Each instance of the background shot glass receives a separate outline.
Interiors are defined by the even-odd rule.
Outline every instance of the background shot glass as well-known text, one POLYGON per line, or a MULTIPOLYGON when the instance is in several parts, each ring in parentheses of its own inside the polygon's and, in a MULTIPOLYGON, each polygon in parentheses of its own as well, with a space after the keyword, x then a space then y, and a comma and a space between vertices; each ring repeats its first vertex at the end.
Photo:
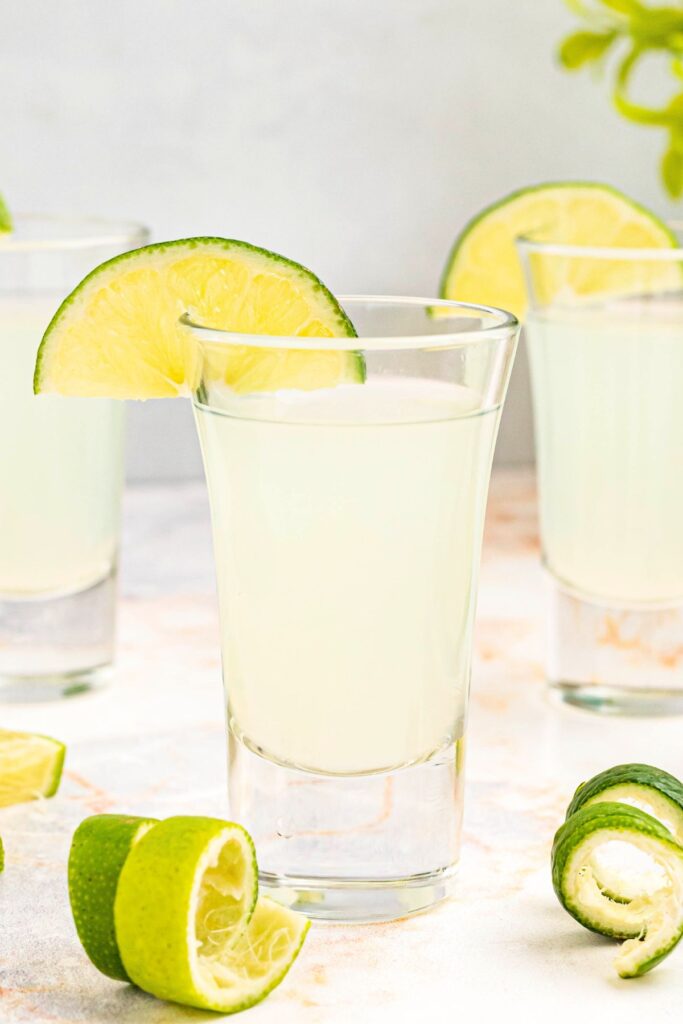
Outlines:
POLYGON ((683 711, 683 249, 637 249, 577 247, 529 240, 519 242, 531 301, 525 332, 531 367, 538 466, 542 555, 551 586, 546 675, 565 701, 602 712, 658 714, 683 711))
POLYGON ((123 404, 107 400, 33 395, 33 368, 41 336, 62 299, 97 263, 145 243, 147 230, 137 225, 94 220, 19 216, 12 233, 0 236, 0 549, 0 700, 40 700, 84 691, 102 682, 113 655, 116 571, 123 464, 123 404))
POLYGON ((482 530, 492 455, 517 337, 517 322, 505 312, 454 303, 400 298, 342 298, 360 338, 243 337, 192 326, 203 352, 203 376, 195 395, 195 411, 210 495, 221 620, 223 669, 227 710, 231 813, 251 831, 258 849, 262 887, 311 916, 336 920, 382 920, 422 910, 448 895, 459 853, 464 753, 473 625, 482 530), (221 366, 236 345, 279 355, 302 349, 363 353, 367 380, 308 391, 236 394, 224 386, 221 366))

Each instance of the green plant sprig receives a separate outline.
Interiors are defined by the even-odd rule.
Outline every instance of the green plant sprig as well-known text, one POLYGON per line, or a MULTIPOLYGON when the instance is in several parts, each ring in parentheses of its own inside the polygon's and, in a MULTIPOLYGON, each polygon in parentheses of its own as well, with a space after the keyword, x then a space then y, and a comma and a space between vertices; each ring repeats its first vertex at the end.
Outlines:
POLYGON ((664 7, 652 7, 635 0, 566 0, 567 4, 589 27, 573 33, 563 40, 559 50, 559 61, 567 70, 576 70, 589 65, 600 66, 608 54, 618 54, 611 96, 618 112, 632 122, 663 130, 667 133, 668 141, 660 163, 660 173, 666 190, 673 198, 683 195, 683 90, 679 91, 661 107, 650 107, 634 101, 630 92, 631 82, 636 68, 647 54, 655 53, 669 59, 671 71, 676 79, 683 80, 683 5, 664 7))

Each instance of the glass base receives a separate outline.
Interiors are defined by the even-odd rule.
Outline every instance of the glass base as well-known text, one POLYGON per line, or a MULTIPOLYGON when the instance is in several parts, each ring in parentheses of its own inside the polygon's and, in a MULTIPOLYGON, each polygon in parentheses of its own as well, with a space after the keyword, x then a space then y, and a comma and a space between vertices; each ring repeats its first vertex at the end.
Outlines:
POLYGON ((683 608, 679 605, 672 607, 617 607, 591 601, 568 590, 551 577, 551 590, 547 663, 549 684, 565 703, 606 714, 642 715, 683 714, 683 608))
POLYGON ((387 921, 424 911, 451 895, 459 852, 463 799, 464 740, 458 740, 421 764, 381 774, 340 777, 302 771, 268 761, 244 745, 231 731, 229 735, 229 772, 231 812, 250 831, 258 852, 260 885, 273 898, 316 919, 340 922, 387 921))
POLYGON ((457 867, 454 865, 440 872, 382 881, 361 880, 309 879, 301 877, 279 877, 263 871, 259 872, 260 890, 279 902, 314 919, 332 922, 368 923, 390 921, 425 911, 452 895, 457 867))
POLYGON ((104 686, 108 680, 113 656, 116 589, 116 574, 113 568, 108 575, 86 589, 74 593, 37 598, 17 599, 0 596, 0 702, 29 702, 42 701, 80 694, 104 686))

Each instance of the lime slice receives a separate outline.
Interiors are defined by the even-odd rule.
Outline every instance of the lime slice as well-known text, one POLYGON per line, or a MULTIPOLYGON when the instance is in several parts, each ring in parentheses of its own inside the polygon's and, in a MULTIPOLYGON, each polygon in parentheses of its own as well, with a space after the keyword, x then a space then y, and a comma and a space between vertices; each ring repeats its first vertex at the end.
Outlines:
POLYGON ((12 217, 5 201, 0 194, 0 233, 10 232, 13 227, 12 217))
MULTIPOLYGON (((521 265, 515 243, 520 236, 531 236, 560 243, 584 246, 666 248, 676 244, 676 236, 653 214, 614 188, 596 183, 563 182, 537 185, 517 191, 486 208, 468 223, 454 243, 442 276, 440 291, 441 297, 502 307, 523 318, 526 311, 526 289, 521 265)), ((644 286, 644 274, 648 275, 647 284, 681 287, 681 273, 677 266, 653 262, 645 269, 643 263, 602 259, 554 260, 547 268, 544 299, 550 299, 561 287, 581 296, 628 291, 633 276, 639 290, 644 286)))
POLYGON ((620 976, 626 978, 639 976, 649 971, 674 949, 683 935, 683 851, 665 826, 638 808, 620 803, 599 802, 581 808, 568 818, 555 835, 552 852, 552 876, 554 889, 561 904, 577 921, 589 929, 611 937, 625 940, 614 963, 620 976), (600 864, 600 875, 595 870, 596 861, 612 857, 612 864, 606 871, 615 878, 617 891, 631 891, 631 897, 612 898, 603 888, 600 879, 605 871, 604 864, 600 864), (638 876, 638 884, 634 884, 633 875, 638 876), (650 865, 643 871, 643 863, 650 865))
POLYGON ((131 979, 142 989, 162 999, 211 1010, 231 1013, 259 1002, 282 980, 301 947, 308 925, 307 919, 265 899, 257 901, 257 863, 251 839, 239 825, 211 818, 177 817, 165 820, 153 828, 133 847, 121 873, 115 904, 116 933, 122 960, 131 979))
MULTIPOLYGON (((64 301, 45 332, 36 360, 34 392, 55 392, 68 395, 142 399, 190 394, 198 385, 201 371, 199 347, 190 332, 177 322, 185 312, 204 325, 247 334, 328 338, 356 336, 353 326, 335 298, 317 277, 300 265, 275 254, 240 241, 217 238, 197 238, 150 245, 116 257, 93 270, 64 301)), ((310 389, 364 380, 364 364, 361 354, 324 349, 310 351, 244 346, 213 346, 211 376, 219 374, 234 391, 267 391, 285 388, 310 389)))
POLYGON ((672 775, 660 769, 644 764, 632 763, 615 766, 600 773, 578 787, 567 810, 567 819, 582 807, 601 802, 621 802, 637 807, 654 817, 667 827, 679 844, 683 845, 683 784, 672 775))
POLYGON ((46 736, 0 729, 0 806, 7 806, 44 797, 51 797, 56 793, 60 783, 66 749, 65 745, 54 739, 46 736))
POLYGON ((103 973, 112 978, 126 981, 130 980, 121 961, 115 934, 114 919, 114 902, 120 874, 131 847, 154 825, 156 820, 115 814, 104 814, 86 818, 76 830, 72 840, 68 866, 69 895, 75 926, 84 949, 93 964, 103 973))

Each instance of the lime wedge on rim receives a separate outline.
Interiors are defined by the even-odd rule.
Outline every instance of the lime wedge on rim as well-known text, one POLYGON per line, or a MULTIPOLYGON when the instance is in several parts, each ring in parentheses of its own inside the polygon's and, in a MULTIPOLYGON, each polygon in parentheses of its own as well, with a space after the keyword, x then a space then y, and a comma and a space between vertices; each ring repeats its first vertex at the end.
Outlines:
POLYGON ((122 981, 130 980, 121 960, 115 933, 114 918, 114 902, 120 874, 129 853, 135 843, 156 823, 156 819, 113 814, 102 814, 87 818, 79 825, 72 839, 68 865, 69 897, 75 926, 84 950, 94 965, 107 976, 122 981))
POLYGON ((12 231, 13 227, 13 221, 8 207, 1 194, 0 196, 0 233, 4 233, 12 231))
POLYGON ((300 951, 309 923, 305 918, 267 899, 257 899, 257 867, 251 838, 239 825, 211 818, 176 817, 164 820, 149 831, 133 846, 121 872, 115 902, 115 921, 118 946, 128 975, 138 987, 159 998, 213 1011, 236 1012, 262 1000, 282 979, 300 951))
MULTIPOLYGON (((46 330, 36 359, 34 392, 54 392, 67 395, 142 399, 190 394, 199 383, 200 355, 194 337, 178 321, 185 312, 202 325, 245 334, 327 338, 356 336, 353 326, 336 299, 315 275, 300 265, 271 252, 241 241, 203 237, 153 244, 113 258, 92 271, 63 302, 46 330)), ((333 346, 309 351, 226 345, 220 371, 226 384, 238 392, 286 388, 311 389, 364 380, 364 363, 360 353, 335 351, 333 346)))
MULTIPOLYGON (((526 311, 526 291, 522 269, 515 242, 522 235, 569 245, 626 248, 668 248, 676 245, 676 236, 655 215, 612 187, 592 182, 557 182, 528 187, 514 192, 484 209, 465 226, 452 247, 440 282, 440 295, 445 298, 496 306, 511 310, 522 320, 526 311)), ((575 294, 585 296, 628 289, 631 275, 644 276, 643 264, 602 258, 565 261, 561 269, 561 285, 572 289, 575 294)), ((680 287, 683 280, 678 266, 659 262, 648 266, 648 283, 653 276, 664 286, 680 287)))
POLYGON ((52 796, 57 792, 61 778, 66 748, 62 743, 52 738, 35 734, 0 729, 0 807, 52 796))

